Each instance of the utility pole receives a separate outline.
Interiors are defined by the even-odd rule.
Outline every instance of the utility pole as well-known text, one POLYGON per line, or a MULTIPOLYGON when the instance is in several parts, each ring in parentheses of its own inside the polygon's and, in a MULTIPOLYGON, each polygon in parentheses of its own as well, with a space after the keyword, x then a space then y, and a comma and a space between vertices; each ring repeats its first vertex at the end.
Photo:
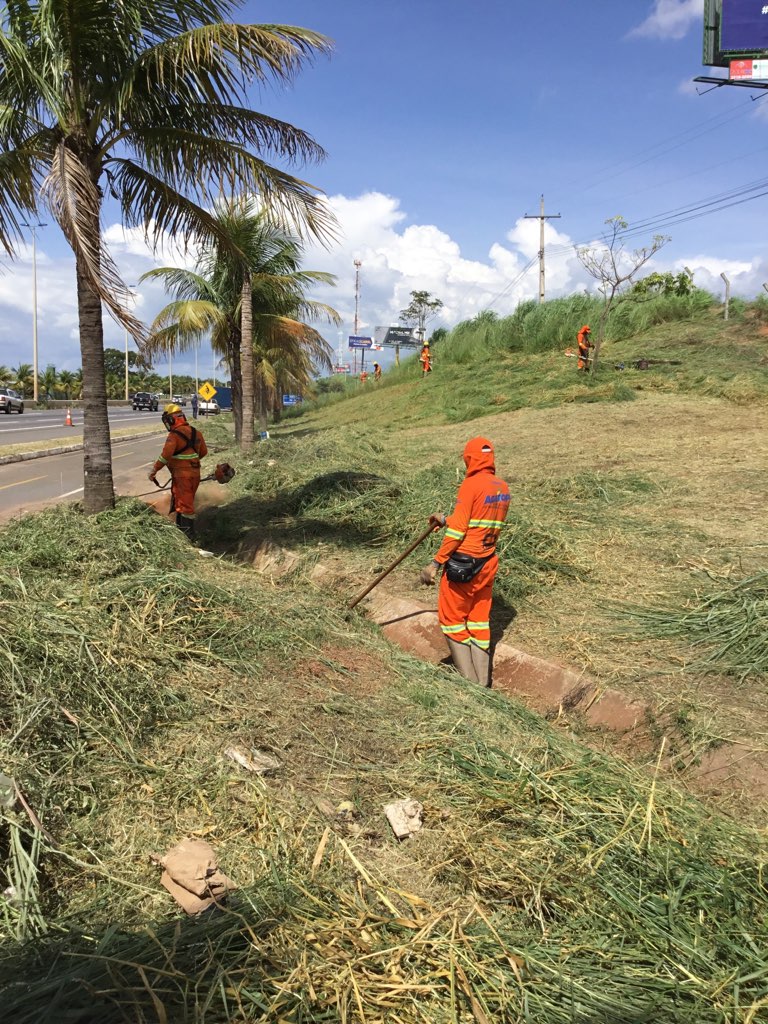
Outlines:
POLYGON ((561 215, 546 214, 543 193, 540 198, 540 213, 537 215, 525 215, 525 219, 538 219, 540 222, 540 246, 538 254, 539 258, 539 304, 545 302, 545 221, 548 219, 559 219, 561 215))
POLYGON ((30 228, 32 239, 32 267, 33 271, 32 282, 33 312, 33 400, 36 404, 38 400, 38 333, 37 310, 37 284, 36 261, 36 234, 37 228, 46 227, 47 223, 37 222, 20 222, 22 226, 30 228))
MULTIPOLYGON (((354 259, 355 273, 355 306, 354 327, 353 334, 357 338, 359 329, 359 311, 360 289, 360 269, 363 263, 358 259, 354 259)), ((353 349, 354 357, 354 372, 357 373, 357 348, 353 349)), ((361 358, 364 362, 364 349, 361 358)))

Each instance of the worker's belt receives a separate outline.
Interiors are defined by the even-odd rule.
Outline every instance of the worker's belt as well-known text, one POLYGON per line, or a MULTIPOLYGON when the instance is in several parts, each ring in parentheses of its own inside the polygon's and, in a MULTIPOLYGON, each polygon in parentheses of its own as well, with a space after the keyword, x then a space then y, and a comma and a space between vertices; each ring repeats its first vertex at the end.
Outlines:
POLYGON ((463 584, 469 582, 477 576, 487 561, 492 557, 495 551, 486 556, 477 558, 469 555, 453 553, 445 564, 444 571, 446 576, 450 582, 463 584))

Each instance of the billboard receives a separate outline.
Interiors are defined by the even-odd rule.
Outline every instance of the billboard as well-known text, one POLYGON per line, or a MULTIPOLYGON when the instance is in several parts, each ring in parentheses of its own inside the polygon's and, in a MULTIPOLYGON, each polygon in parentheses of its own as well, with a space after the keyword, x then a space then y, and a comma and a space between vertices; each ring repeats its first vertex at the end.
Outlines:
POLYGON ((723 53, 764 51, 768 50, 768 5, 758 0, 722 0, 722 6, 720 32, 720 48, 723 53))
POLYGON ((703 64, 729 68, 732 59, 738 57, 768 57, 768 4, 761 0, 704 0, 704 35, 703 64))
POLYGON ((348 343, 350 349, 370 349, 373 344, 373 338, 366 336, 349 336, 348 343))
POLYGON ((376 340, 383 346, 413 346, 417 348, 420 343, 419 339, 416 335, 414 328, 406 327, 399 325, 393 325, 388 327, 377 327, 375 331, 376 340))

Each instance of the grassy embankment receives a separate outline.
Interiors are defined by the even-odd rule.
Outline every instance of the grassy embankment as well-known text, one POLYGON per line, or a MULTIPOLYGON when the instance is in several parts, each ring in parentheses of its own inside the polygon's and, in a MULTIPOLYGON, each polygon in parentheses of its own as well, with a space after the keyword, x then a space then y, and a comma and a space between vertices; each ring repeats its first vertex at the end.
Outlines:
MULTIPOLYGON (((674 623, 744 577, 756 576, 750 589, 733 592, 733 603, 758 619, 764 606, 764 433, 768 422, 767 353, 764 302, 742 308, 726 325, 707 297, 627 304, 618 324, 610 326, 602 370, 596 380, 575 373, 574 361, 558 351, 521 355, 515 320, 461 327, 435 350, 436 372, 421 382, 414 360, 385 376, 381 387, 325 398, 286 423, 270 453, 278 466, 255 468, 253 484, 243 477, 237 484, 260 495, 259 505, 235 504, 216 524, 227 540, 270 530, 278 542, 301 549, 308 538, 346 547, 344 560, 364 578, 419 529, 428 511, 449 508, 460 471, 460 451, 467 437, 481 431, 496 440, 500 470, 512 484, 514 503, 504 540, 496 606, 497 634, 535 654, 556 658, 636 697, 650 699, 661 719, 675 718, 685 734, 679 756, 687 764, 715 743, 736 738, 759 748, 768 723, 763 696, 768 653, 759 630, 754 649, 732 658, 724 635, 688 637, 674 623), (647 370, 612 369, 641 357, 670 361, 647 370), (666 609, 673 623, 660 624, 652 612, 666 609), (385 549, 372 561, 371 543, 385 549), (635 619, 624 613, 638 605, 635 619), (485 415, 466 423, 481 408, 485 415)), ((590 318, 589 300, 580 297, 530 308, 522 324, 531 330, 527 348, 541 348, 547 338, 570 337, 562 318, 575 325, 590 318)), ((418 554, 395 576, 399 593, 418 595, 411 582, 418 554)))
POLYGON ((48 829, 42 837, 22 808, 3 809, 0 830, 5 878, 0 973, 4 1015, 15 1024, 67 1022, 373 1022, 514 1021, 625 1024, 629 1021, 756 1024, 764 1010, 767 978, 765 843, 752 831, 621 762, 587 750, 510 700, 463 685, 453 674, 398 654, 362 617, 345 625, 339 598, 300 579, 275 587, 243 566, 193 557, 177 531, 138 503, 126 501, 116 511, 85 521, 71 507, 27 518, 0 531, 0 559, 6 570, 1 647, 4 726, 0 758, 48 829), (205 836, 240 887, 227 910, 195 922, 180 918, 149 859, 186 835, 205 836), (425 805, 425 831, 400 846, 381 816, 382 803, 407 794, 425 805), (232 742, 270 751, 283 766, 266 781, 249 776, 222 755, 232 742), (354 819, 334 813, 341 800, 354 801, 354 819))
MULTIPOLYGON (((765 1013, 768 988, 764 835, 700 803, 647 772, 590 750, 501 696, 466 688, 451 672, 419 663, 391 648, 365 619, 343 620, 345 586, 308 578, 314 559, 344 559, 349 584, 361 584, 456 491, 458 454, 468 433, 488 432, 516 494, 497 600, 511 640, 584 661, 595 673, 649 687, 674 656, 693 664, 697 653, 677 637, 658 644, 630 634, 610 602, 679 608, 694 586, 692 566, 722 572, 759 568, 758 442, 766 417, 758 399, 743 407, 721 399, 670 393, 633 402, 568 402, 489 416, 471 424, 402 422, 398 414, 430 402, 437 408, 452 379, 439 363, 431 381, 402 382, 302 417, 246 458, 231 454, 239 470, 223 505, 203 516, 204 544, 231 549, 267 535, 302 555, 300 568, 277 585, 236 563, 192 558, 178 532, 134 502, 85 523, 75 510, 53 510, 0 531, 0 558, 10 582, 0 600, 4 726, 0 763, 19 783, 51 835, 40 838, 23 810, 4 811, 0 834, 9 885, 0 968, 6 1013, 17 1022, 223 1021, 513 1022, 756 1024, 765 1013), (227 913, 181 922, 148 859, 186 835, 205 835, 240 888, 227 913), (397 846, 380 814, 384 801, 409 794, 425 803, 426 831, 397 846), (264 782, 246 775, 222 754, 234 742, 270 751, 283 766, 264 782), (352 822, 333 812, 347 798, 358 808, 352 822)), ((666 678, 670 701, 689 685, 700 694, 732 668, 745 694, 756 680, 725 660, 711 677, 701 667, 666 678)), ((205 424, 209 441, 227 443, 222 424, 205 424)), ((405 591, 421 553, 395 581, 405 591)), ((562 376, 562 389, 593 386, 562 376)))

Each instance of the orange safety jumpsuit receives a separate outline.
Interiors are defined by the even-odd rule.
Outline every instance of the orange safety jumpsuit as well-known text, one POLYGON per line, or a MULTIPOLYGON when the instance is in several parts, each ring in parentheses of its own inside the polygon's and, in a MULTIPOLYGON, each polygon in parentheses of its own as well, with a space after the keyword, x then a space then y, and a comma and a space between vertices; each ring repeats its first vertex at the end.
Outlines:
POLYGON ((589 365, 589 350, 593 347, 589 338, 591 331, 588 325, 584 325, 577 334, 578 353, 577 370, 587 370, 589 365))
POLYGON ((374 381, 376 382, 380 381, 382 374, 382 369, 378 364, 374 364, 374 381))
POLYGON ((188 424, 183 414, 176 414, 161 454, 154 466, 154 473, 166 466, 170 470, 172 479, 171 488, 172 495, 170 512, 175 512, 188 518, 194 518, 194 498, 200 482, 200 461, 208 452, 203 436, 197 429, 188 424))
POLYGON ((364 384, 365 383, 367 382, 368 376, 368 372, 366 371, 362 371, 359 376, 360 382, 364 384))
POLYGON ((431 354, 429 346, 423 346, 419 359, 422 366, 422 370, 424 375, 431 372, 432 369, 431 364, 431 354))
POLYGON ((475 644, 486 652, 490 646, 490 616, 493 583, 498 567, 498 557, 495 552, 497 541, 508 512, 510 497, 508 485, 495 474, 493 445, 487 439, 479 437, 468 441, 464 451, 466 475, 459 489, 455 509, 447 518, 445 538, 433 561, 443 566, 454 553, 488 559, 474 578, 466 583, 453 583, 443 571, 438 594, 438 616, 442 632, 451 640, 465 644, 475 644))

